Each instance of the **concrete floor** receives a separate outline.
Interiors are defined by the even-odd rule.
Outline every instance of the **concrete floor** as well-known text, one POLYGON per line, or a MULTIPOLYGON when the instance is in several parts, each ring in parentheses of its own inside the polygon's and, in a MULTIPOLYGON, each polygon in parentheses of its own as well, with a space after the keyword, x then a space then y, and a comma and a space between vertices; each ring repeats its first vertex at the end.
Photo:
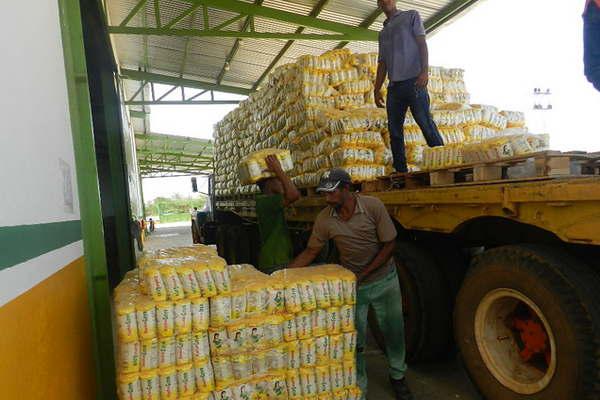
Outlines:
MULTIPOLYGON (((409 366, 407 374, 407 382, 415 396, 416 400, 481 400, 457 358, 447 361, 416 366, 409 366)), ((394 400, 393 392, 389 383, 387 371, 388 366, 385 356, 377 349, 375 344, 369 339, 367 354, 367 361, 369 380, 368 400, 394 400)), ((153 250, 168 247, 192 245, 190 223, 183 223, 175 226, 158 226, 154 233, 147 238, 145 245, 146 250, 153 250)))

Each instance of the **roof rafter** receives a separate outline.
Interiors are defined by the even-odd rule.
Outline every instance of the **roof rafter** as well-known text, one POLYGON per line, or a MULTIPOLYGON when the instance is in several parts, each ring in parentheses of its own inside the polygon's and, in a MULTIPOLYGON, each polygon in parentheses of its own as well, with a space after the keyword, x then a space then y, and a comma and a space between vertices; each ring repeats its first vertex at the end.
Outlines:
MULTIPOLYGON (((264 80, 269 74, 289 49, 294 42, 294 40, 289 40, 283 47, 256 82, 254 84, 252 89, 255 90, 261 85, 264 80)), ((320 0, 310 12, 309 16, 316 18, 320 13, 329 1, 330 0, 320 0)), ((296 34, 300 34, 304 31, 305 27, 300 27, 296 29, 296 34)))

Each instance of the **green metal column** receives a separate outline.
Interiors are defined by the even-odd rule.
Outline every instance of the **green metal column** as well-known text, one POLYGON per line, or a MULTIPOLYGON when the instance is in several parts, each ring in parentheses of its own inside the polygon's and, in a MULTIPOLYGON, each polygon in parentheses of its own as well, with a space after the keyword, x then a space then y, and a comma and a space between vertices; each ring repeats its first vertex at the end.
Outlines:
POLYGON ((92 327, 95 359, 96 363, 96 399, 114 399, 116 393, 109 290, 98 177, 97 171, 87 74, 79 3, 78 0, 58 0, 60 15, 66 74, 69 99, 69 107, 75 156, 79 198, 89 300, 92 318, 92 327))

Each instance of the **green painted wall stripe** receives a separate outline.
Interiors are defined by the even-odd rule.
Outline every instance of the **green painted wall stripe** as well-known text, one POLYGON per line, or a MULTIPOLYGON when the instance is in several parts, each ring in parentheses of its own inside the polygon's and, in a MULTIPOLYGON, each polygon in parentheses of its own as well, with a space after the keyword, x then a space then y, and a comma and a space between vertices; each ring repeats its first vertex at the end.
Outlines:
POLYGON ((77 220, 31 225, 24 225, 4 227, 0 227, 0 241, 3 249, 0 255, 0 270, 7 268, 26 261, 80 240, 82 240, 81 221, 77 220))

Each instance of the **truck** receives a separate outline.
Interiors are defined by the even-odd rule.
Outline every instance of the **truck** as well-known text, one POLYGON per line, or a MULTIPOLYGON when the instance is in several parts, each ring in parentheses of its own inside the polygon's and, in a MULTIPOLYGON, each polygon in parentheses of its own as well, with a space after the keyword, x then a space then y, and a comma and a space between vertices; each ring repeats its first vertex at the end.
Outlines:
MULTIPOLYGON (((400 178, 384 179, 373 185, 365 183, 356 188, 363 193, 379 198, 385 205, 398 230, 395 260, 402 291, 408 361, 414 363, 449 357, 457 349, 472 380, 487 399, 589 399, 598 397, 600 334, 599 284, 600 226, 600 178, 597 174, 597 155, 544 152, 527 159, 508 160, 491 165, 467 166, 459 169, 410 174, 400 178), (538 176, 507 179, 508 168, 518 168, 533 160, 538 166, 538 176), (482 176, 480 169, 499 169, 501 179, 473 180, 473 175, 482 176), (449 174, 455 176, 451 183, 439 179, 449 174), (574 165, 578 175, 569 175, 574 165), (591 175, 578 174, 586 169, 591 175), (461 182, 461 173, 468 178, 461 182)), ((216 241, 221 254, 232 263, 255 262, 258 247, 253 196, 238 195, 215 197, 216 241)), ((305 246, 312 223, 326 203, 309 188, 303 198, 287 210, 287 219, 297 252, 305 246)), ((373 318, 370 327, 378 344, 384 349, 384 340, 373 318)), ((335 261, 335 249, 330 248, 320 261, 335 261)))

